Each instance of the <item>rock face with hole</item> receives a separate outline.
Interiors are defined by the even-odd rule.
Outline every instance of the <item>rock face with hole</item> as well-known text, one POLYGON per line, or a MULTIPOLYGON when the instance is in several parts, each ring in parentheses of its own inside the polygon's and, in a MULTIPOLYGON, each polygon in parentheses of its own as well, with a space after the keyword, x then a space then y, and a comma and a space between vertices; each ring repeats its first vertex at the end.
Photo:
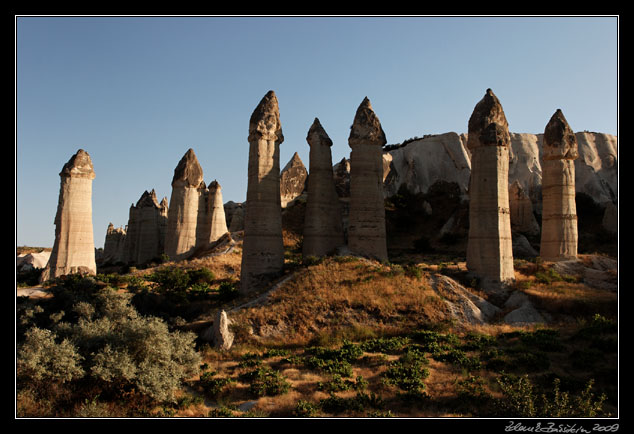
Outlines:
POLYGON ((183 259, 190 256, 196 246, 197 240, 198 214, 201 194, 200 188, 203 183, 203 171, 192 148, 190 148, 181 159, 174 171, 171 196, 169 204, 167 230, 165 241, 165 252, 170 259, 175 260, 183 259))
POLYGON ((501 103, 489 88, 484 97, 476 106, 469 120, 467 145, 471 153, 471 175, 469 191, 470 200, 469 207, 469 232, 467 252, 467 268, 489 284, 507 283, 514 278, 511 228, 508 189, 509 154, 510 138, 507 121, 501 103))
POLYGON ((49 260, 42 274, 41 280, 43 281, 64 275, 77 273, 84 274, 96 274, 95 246, 94 245, 92 215, 92 184, 95 174, 90 156, 85 150, 79 149, 63 167, 59 175, 61 179, 58 206, 55 218, 55 242, 49 260))
POLYGON ((341 208, 334 181, 331 151, 332 141, 316 117, 307 135, 307 141, 310 147, 310 176, 308 180, 308 192, 303 233, 303 256, 323 256, 334 252, 336 248, 344 244, 341 208))
POLYGON ((383 166, 382 147, 386 142, 385 135, 378 118, 374 112, 367 96, 358 108, 353 123, 348 141, 351 148, 350 161, 350 195, 348 225, 348 247, 353 253, 383 261, 388 261, 386 237, 385 212, 383 189, 383 166))
POLYGON ((250 118, 248 139, 249 143, 248 180, 246 207, 244 219, 244 234, 240 291, 244 294, 256 290, 262 278, 280 273, 282 269, 284 260, 280 191, 279 145, 284 141, 280 119, 278 101, 274 91, 269 91, 260 102, 250 118))
POLYGON ((550 120, 545 129, 543 141, 542 164, 543 171, 542 190, 543 203, 542 210, 542 231, 540 253, 541 259, 549 261, 558 261, 576 258, 578 238, 575 196, 575 166, 574 161, 578 156, 578 147, 576 137, 566 120, 561 110, 557 110, 550 120))

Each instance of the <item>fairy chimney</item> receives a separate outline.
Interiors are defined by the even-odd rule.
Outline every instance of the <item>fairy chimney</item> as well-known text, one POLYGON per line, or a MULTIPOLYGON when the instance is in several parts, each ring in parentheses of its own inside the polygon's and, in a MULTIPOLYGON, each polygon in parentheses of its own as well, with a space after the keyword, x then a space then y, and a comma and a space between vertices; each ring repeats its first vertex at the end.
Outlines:
POLYGON ((309 161, 310 175, 308 179, 308 193, 303 234, 304 238, 303 245, 303 256, 323 256, 331 253, 338 247, 344 245, 342 222, 341 207, 335 186, 333 172, 331 150, 332 142, 317 118, 315 118, 306 139, 310 147, 309 161))
POLYGON ((165 241, 165 252, 170 259, 175 260, 183 259, 190 255, 196 246, 196 236, 200 195, 199 187, 203 179, 203 171, 197 159, 193 149, 189 149, 182 158, 175 169, 172 184, 172 191, 169 205, 167 227, 165 241))
POLYGON ((578 240, 576 206, 575 201, 575 168, 574 161, 578 156, 578 147, 576 137, 559 108, 551 118, 545 129, 543 140, 542 165, 542 230, 540 256, 543 260, 552 261, 566 260, 577 257, 577 246, 578 240))
POLYGON ((348 237, 348 247, 354 253, 383 261, 388 259, 387 250, 384 199, 383 190, 383 167, 382 148, 386 141, 385 135, 378 118, 372 109, 369 99, 366 97, 358 108, 353 123, 348 141, 351 148, 350 161, 350 195, 348 237))
POLYGON ((164 241, 167 216, 166 204, 163 201, 160 205, 153 188, 151 192, 145 191, 135 205, 131 205, 130 209, 125 246, 126 262, 136 264, 145 264, 161 256, 164 252, 164 241))
POLYGON ((79 149, 64 166, 59 175, 61 179, 58 206, 55 218, 55 242, 49 260, 42 274, 41 281, 69 274, 96 274, 96 267, 92 215, 92 184, 95 174, 90 156, 85 150, 79 149))
POLYGON ((222 189, 219 183, 215 180, 210 183, 208 187, 210 226, 210 236, 208 242, 215 242, 223 235, 228 232, 223 202, 222 189))
POLYGON ((275 275, 281 272, 284 261, 280 192, 279 145, 284 141, 279 114, 278 101, 274 92, 270 90, 262 99, 252 114, 249 123, 249 150, 247 195, 244 222, 244 235, 241 274, 241 293, 249 293, 256 289, 266 276, 275 275))
POLYGON ((484 97, 476 105, 468 123, 468 136, 467 145, 471 153, 471 175, 469 189, 469 232, 467 252, 467 268, 488 284, 509 283, 514 277, 508 181, 510 137, 506 118, 502 106, 497 98, 489 88, 484 97))

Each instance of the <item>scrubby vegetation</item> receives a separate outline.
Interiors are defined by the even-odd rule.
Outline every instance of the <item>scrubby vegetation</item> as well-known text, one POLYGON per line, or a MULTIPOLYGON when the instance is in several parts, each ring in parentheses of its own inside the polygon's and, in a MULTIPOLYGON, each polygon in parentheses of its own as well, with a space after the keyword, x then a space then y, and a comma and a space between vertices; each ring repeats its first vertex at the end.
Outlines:
POLYGON ((429 273, 445 273, 468 285, 459 259, 441 256, 408 256, 383 264, 352 257, 300 258, 292 248, 287 255, 287 272, 296 274, 268 297, 265 305, 252 305, 231 314, 235 342, 229 351, 220 352, 201 339, 198 323, 208 326, 213 312, 250 301, 236 292, 239 257, 162 264, 154 268, 86 277, 70 276, 51 282, 49 299, 18 298, 16 303, 17 377, 17 417, 367 417, 615 417, 618 394, 616 301, 583 286, 578 277, 555 274, 541 263, 516 263, 519 279, 515 290, 524 291, 537 305, 546 292, 565 287, 579 295, 563 314, 560 307, 549 306, 552 319, 547 326, 513 327, 496 321, 489 325, 470 325, 454 322, 441 295, 430 288, 429 273))

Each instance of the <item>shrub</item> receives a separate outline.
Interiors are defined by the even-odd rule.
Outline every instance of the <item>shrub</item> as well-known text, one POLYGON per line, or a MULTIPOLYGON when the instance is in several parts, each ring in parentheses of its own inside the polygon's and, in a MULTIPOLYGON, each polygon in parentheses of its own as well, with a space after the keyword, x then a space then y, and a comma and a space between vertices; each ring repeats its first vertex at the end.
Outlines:
POLYGON ((239 296, 239 292, 233 283, 229 282, 221 282, 218 288, 218 294, 219 298, 223 301, 230 301, 234 299, 239 296))
POLYGON ((257 396, 263 396, 280 395, 286 393, 290 388, 290 383, 287 382, 283 375, 279 372, 268 367, 260 367, 255 370, 242 375, 242 379, 250 382, 249 391, 257 396))
POLYGON ((147 276, 147 279, 158 284, 157 289, 160 292, 182 292, 186 291, 190 284, 190 276, 186 271, 181 268, 173 266, 168 266, 166 267, 162 267, 156 270, 147 276))
POLYGON ((218 395, 224 390, 226 386, 236 381, 230 378, 215 378, 216 372, 206 372, 201 375, 199 382, 203 389, 203 391, 208 397, 214 398, 218 395))
POLYGON ((317 415, 318 410, 318 406, 308 401, 301 400, 297 402, 297 403, 293 412, 294 417, 313 417, 317 415))
POLYGON ((377 352, 389 354, 393 354, 399 352, 406 345, 411 341, 408 337, 404 337, 396 336, 397 337, 385 338, 379 338, 373 339, 363 342, 360 346, 363 351, 370 352, 377 352))
POLYGON ((342 346, 338 349, 328 349, 321 347, 312 347, 306 350, 311 356, 305 362, 309 367, 319 369, 332 374, 338 374, 345 377, 350 377, 352 374, 352 369, 351 362, 357 360, 363 355, 363 351, 360 346, 344 340, 342 346))

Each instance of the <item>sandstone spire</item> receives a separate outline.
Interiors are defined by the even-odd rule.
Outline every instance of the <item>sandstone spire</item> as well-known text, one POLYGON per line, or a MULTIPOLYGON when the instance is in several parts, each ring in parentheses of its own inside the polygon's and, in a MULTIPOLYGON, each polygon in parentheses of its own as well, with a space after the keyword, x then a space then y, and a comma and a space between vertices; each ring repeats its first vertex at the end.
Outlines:
POLYGON ((164 252, 164 245, 165 229, 167 222, 167 210, 163 202, 159 205, 154 189, 151 192, 145 191, 135 205, 130 206, 130 211, 125 245, 126 259, 127 263, 143 264, 147 263, 161 256, 164 252))
POLYGON ((210 236, 208 242, 213 242, 219 239, 223 235, 228 232, 223 202, 222 189, 219 183, 215 180, 209 184, 208 189, 210 212, 209 210, 210 220, 210 236))
POLYGON ((468 136, 467 145, 471 153, 471 163, 472 167, 469 191, 470 200, 469 207, 469 234, 467 252, 467 268, 489 283, 504 283, 514 279, 508 187, 509 153, 510 137, 504 111, 497 97, 488 89, 483 99, 477 103, 468 123, 468 136))
POLYGON ((83 149, 79 149, 63 167, 60 173, 61 182, 57 212, 55 218, 55 240, 49 261, 41 277, 42 281, 68 274, 78 273, 85 274, 96 274, 95 252, 92 219, 92 184, 95 174, 90 156, 83 149))
POLYGON ((278 102, 274 91, 269 91, 259 103, 250 118, 248 139, 249 143, 248 181, 244 228, 244 237, 241 274, 241 293, 247 293, 256 290, 261 277, 278 274, 282 270, 284 261, 281 215, 279 146, 284 140, 280 120, 278 102))
POLYGON ((287 204, 302 194, 306 188, 308 172, 297 152, 295 152, 293 156, 282 170, 280 174, 280 187, 281 205, 283 208, 287 206, 287 204))
POLYGON ((574 161, 578 156, 578 147, 576 137, 566 120, 562 112, 558 109, 551 118, 545 129, 543 140, 542 165, 542 195, 543 199, 542 214, 542 230, 540 255, 543 260, 554 261, 576 258, 578 236, 575 197, 575 170, 574 161))
POLYGON ((309 131, 306 139, 310 147, 310 175, 308 179, 308 195, 305 216, 303 250, 304 257, 311 256, 323 256, 331 253, 338 247, 344 244, 341 207, 335 187, 333 174, 331 150, 332 142, 316 117, 309 131))
POLYGON ((124 246, 125 248, 126 231, 123 227, 115 228, 113 224, 109 223, 104 241, 103 256, 103 263, 115 263, 125 261, 125 253, 124 246))
POLYGON ((350 202, 348 236, 349 249, 354 253, 384 261, 388 259, 386 240, 385 213, 383 191, 383 170, 382 147, 387 142, 378 118, 372 109, 369 99, 366 97, 358 108, 353 123, 348 141, 351 148, 350 165, 350 202))
POLYGON ((196 234, 200 194, 199 187, 203 179, 203 172, 193 150, 189 149, 182 158, 175 169, 172 184, 172 192, 168 212, 168 218, 165 242, 165 252, 171 260, 185 259, 192 252, 196 245, 196 234))

